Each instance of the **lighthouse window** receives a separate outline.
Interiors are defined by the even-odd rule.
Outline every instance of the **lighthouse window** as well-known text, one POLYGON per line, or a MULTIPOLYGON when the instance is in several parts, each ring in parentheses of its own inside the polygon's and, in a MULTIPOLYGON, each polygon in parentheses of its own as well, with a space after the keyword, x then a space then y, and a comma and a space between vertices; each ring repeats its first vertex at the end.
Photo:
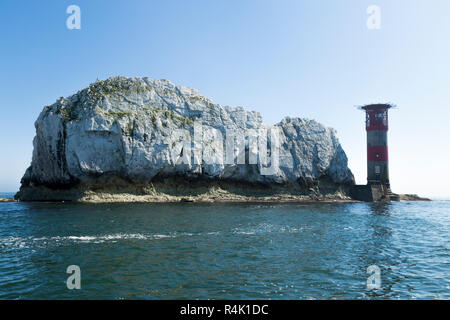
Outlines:
POLYGON ((380 174, 380 166, 375 166, 375 172, 376 174, 380 174))

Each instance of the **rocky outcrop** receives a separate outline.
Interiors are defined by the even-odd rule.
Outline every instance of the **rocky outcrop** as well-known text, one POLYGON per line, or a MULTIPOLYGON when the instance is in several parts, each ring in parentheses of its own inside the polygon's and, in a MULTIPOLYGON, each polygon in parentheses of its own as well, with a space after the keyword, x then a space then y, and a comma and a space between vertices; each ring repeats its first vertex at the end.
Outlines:
POLYGON ((397 201, 431 201, 431 199, 423 197, 421 197, 416 194, 400 194, 399 193, 397 201))
POLYGON ((337 138, 335 131, 313 120, 294 118, 286 118, 274 126, 264 124, 259 113, 245 110, 241 107, 220 106, 202 96, 194 89, 175 85, 166 80, 154 80, 147 78, 134 78, 117 77, 97 82, 67 98, 61 98, 51 106, 46 106, 35 123, 36 133, 32 162, 21 181, 22 186, 16 198, 22 200, 80 200, 96 190, 115 190, 116 194, 128 188, 132 189, 131 193, 149 196, 149 188, 171 177, 182 177, 181 181, 199 181, 206 186, 216 183, 245 184, 257 185, 261 187, 286 186, 285 191, 292 189, 311 192, 311 188, 317 188, 321 181, 340 187, 354 184, 354 178, 347 165, 347 158, 337 138))

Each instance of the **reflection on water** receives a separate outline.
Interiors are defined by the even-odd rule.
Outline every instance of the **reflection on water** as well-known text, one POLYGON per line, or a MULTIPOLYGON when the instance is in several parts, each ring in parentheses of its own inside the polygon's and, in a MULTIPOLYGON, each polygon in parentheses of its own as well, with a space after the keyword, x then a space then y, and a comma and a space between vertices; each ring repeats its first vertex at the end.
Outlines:
POLYGON ((389 215, 391 209, 394 204, 391 202, 377 202, 373 203, 370 203, 366 204, 369 206, 371 212, 375 215, 382 215, 386 216, 389 215))
POLYGON ((362 266, 368 266, 375 265, 379 267, 381 271, 382 286, 380 290, 372 290, 365 292, 369 298, 382 297, 392 291, 392 283, 393 279, 387 280, 387 276, 389 273, 389 268, 400 263, 399 258, 399 253, 392 244, 392 235, 390 211, 392 210, 392 203, 386 202, 381 202, 379 203, 371 203, 367 204, 369 211, 366 222, 367 228, 367 239, 364 243, 364 250, 361 251, 359 257, 362 266))
POLYGON ((296 204, 76 204, 12 203, 0 204, 0 298, 69 299, 73 298, 102 299, 137 298, 160 299, 209 298, 222 299, 296 299, 435 298, 450 298, 449 265, 449 248, 450 202, 406 203, 296 204), (66 267, 72 264, 79 265, 82 272, 82 290, 70 291, 66 288, 66 267), (366 287, 367 269, 372 264, 381 268, 382 287, 372 292, 366 287))

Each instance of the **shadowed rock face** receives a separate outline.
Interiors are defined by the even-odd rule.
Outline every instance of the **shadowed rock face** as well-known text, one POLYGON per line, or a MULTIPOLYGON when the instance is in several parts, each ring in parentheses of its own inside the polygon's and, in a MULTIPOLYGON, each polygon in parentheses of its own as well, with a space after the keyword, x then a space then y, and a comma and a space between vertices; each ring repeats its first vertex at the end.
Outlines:
POLYGON ((32 162, 21 181, 23 189, 43 186, 61 190, 82 186, 97 185, 107 177, 116 177, 131 184, 146 185, 159 178, 168 176, 237 181, 264 184, 310 184, 325 178, 337 184, 354 184, 354 178, 347 165, 347 158, 336 136, 336 132, 313 120, 294 118, 286 118, 274 126, 264 125, 259 113, 246 111, 240 107, 221 106, 200 95, 196 90, 181 86, 177 86, 166 80, 154 80, 147 78, 134 78, 116 77, 103 81, 99 81, 67 98, 60 98, 54 105, 46 106, 35 123, 36 133, 32 162))

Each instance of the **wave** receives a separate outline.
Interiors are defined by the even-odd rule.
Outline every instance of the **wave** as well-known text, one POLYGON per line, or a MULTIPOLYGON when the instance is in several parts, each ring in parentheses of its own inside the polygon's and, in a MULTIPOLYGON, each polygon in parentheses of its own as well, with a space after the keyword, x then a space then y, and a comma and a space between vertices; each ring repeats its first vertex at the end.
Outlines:
POLYGON ((154 240, 184 236, 191 236, 194 234, 186 233, 160 234, 153 234, 149 235, 141 234, 128 234, 123 234, 100 235, 96 236, 84 235, 77 236, 73 235, 67 236, 36 237, 10 237, 0 238, 0 247, 17 247, 22 248, 33 244, 39 247, 39 244, 58 243, 72 242, 79 243, 101 243, 109 241, 114 242, 121 240, 154 240))
POLYGON ((194 233, 182 232, 172 232, 164 234, 123 233, 100 235, 76 235, 35 237, 31 236, 27 237, 15 237, 13 236, 0 238, 0 248, 16 248, 39 247, 46 247, 51 244, 60 245, 78 243, 97 243, 125 241, 142 240, 148 241, 197 236, 199 237, 212 236, 222 236, 226 234, 231 235, 257 235, 271 233, 299 233, 304 231, 308 227, 304 226, 299 227, 285 226, 277 226, 270 224, 260 224, 258 225, 241 227, 223 231, 214 231, 194 233))

